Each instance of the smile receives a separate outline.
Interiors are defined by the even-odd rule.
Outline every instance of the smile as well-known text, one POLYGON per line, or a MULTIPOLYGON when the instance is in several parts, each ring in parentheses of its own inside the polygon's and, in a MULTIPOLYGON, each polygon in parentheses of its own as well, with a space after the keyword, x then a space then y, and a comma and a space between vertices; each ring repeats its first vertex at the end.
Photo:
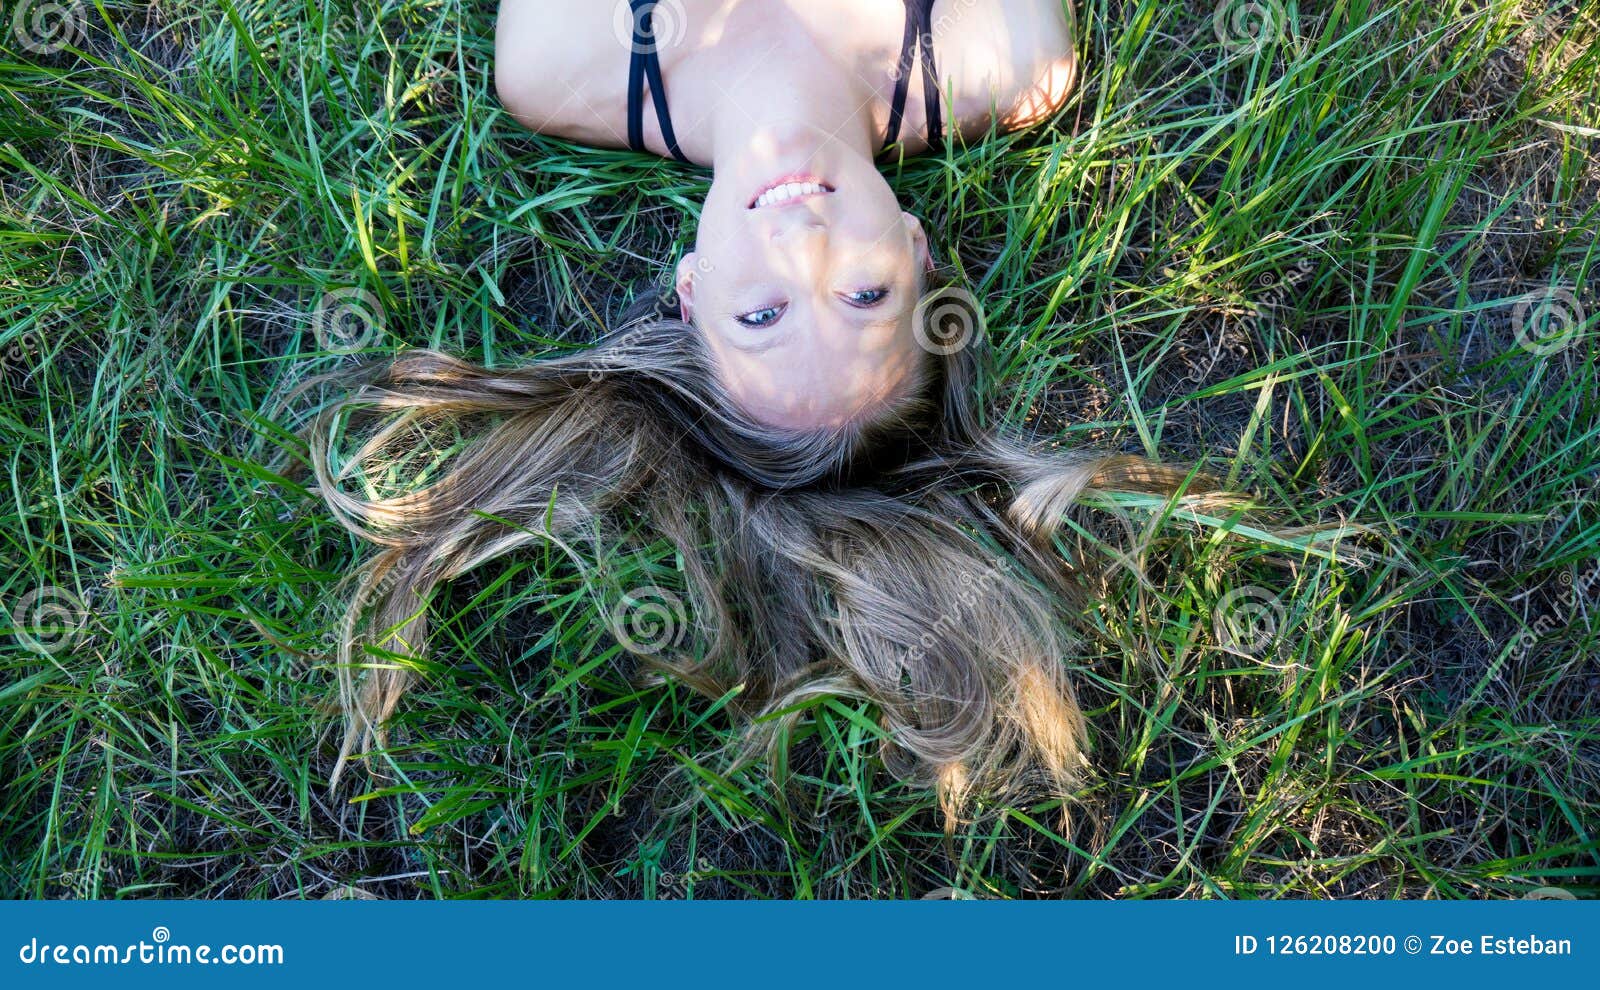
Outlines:
POLYGON ((800 202, 809 197, 829 194, 835 191, 833 187, 812 176, 784 176, 764 186, 751 201, 748 208, 752 209, 771 206, 786 205, 800 202))

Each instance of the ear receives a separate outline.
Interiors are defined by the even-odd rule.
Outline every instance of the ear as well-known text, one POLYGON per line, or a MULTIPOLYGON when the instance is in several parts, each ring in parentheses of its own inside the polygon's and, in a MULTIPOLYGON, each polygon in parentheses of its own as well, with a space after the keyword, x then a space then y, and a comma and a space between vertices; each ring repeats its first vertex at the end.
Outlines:
POLYGON ((913 243, 913 248, 918 262, 923 270, 929 272, 934 271, 935 265, 925 233, 918 219, 908 212, 903 212, 902 217, 913 243))
POLYGON ((699 265, 698 253, 691 251, 682 257, 676 267, 675 290, 679 300, 681 319, 685 322, 692 321, 694 300, 694 277, 699 265))

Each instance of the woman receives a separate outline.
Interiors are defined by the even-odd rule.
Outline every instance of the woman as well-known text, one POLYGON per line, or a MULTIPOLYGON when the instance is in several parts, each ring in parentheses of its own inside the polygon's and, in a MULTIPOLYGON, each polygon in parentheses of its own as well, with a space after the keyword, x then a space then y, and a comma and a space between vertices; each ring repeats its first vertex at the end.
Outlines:
POLYGON ((873 161, 879 155, 923 152, 941 144, 947 128, 969 138, 1046 119, 1065 101, 1075 72, 1070 15, 1061 0, 680 0, 582 3, 502 0, 497 31, 496 84, 506 109, 534 130, 602 147, 631 147, 712 167, 712 182, 701 212, 695 249, 677 263, 677 294, 683 317, 704 334, 726 388, 749 414, 775 427, 816 428, 849 422, 895 399, 918 363, 912 320, 925 272, 932 266, 927 239, 917 219, 902 210, 873 161))
MULTIPOLYGON (((315 423, 310 452, 322 495, 342 523, 380 546, 359 577, 344 630, 338 670, 350 719, 342 756, 371 744, 402 694, 426 639, 426 603, 439 584, 525 544, 554 543, 584 566, 617 550, 665 538, 678 548, 693 630, 682 642, 641 644, 625 629, 627 594, 599 603, 619 624, 616 638, 660 669, 716 697, 734 688, 747 714, 780 711, 821 692, 870 699, 882 714, 886 763, 900 776, 936 784, 951 822, 973 796, 1022 790, 1068 796, 1083 770, 1085 729, 1063 669, 1072 652, 1068 601, 1085 577, 1081 552, 1069 568, 1055 535, 1073 504, 1093 490, 1178 491, 1186 475, 1132 458, 1046 454, 983 427, 975 393, 982 339, 939 345, 917 321, 932 267, 924 231, 896 202, 873 159, 938 146, 946 129, 970 137, 1044 118, 1061 105, 1073 74, 1070 13, 1056 0, 911 0, 690 0, 628 6, 618 22, 610 5, 504 0, 499 21, 497 83, 506 107, 531 128, 598 145, 639 147, 714 168, 693 251, 679 262, 674 308, 624 322, 595 348, 491 370, 425 350, 359 373, 355 391, 315 423), (375 416, 378 427, 346 461, 338 455, 349 426, 375 416), (428 476, 389 495, 380 484, 406 474, 407 456, 428 476), (428 458, 449 445, 442 470, 428 458)), ((764 719, 761 731, 773 740, 783 719, 764 719)))

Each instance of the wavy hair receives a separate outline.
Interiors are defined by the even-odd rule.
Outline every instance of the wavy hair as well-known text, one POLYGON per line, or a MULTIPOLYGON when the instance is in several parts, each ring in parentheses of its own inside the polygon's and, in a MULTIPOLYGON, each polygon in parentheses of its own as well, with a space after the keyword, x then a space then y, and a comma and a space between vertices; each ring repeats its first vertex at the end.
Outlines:
MULTIPOLYGON (((334 783, 352 754, 383 743, 383 727, 414 677, 407 659, 426 651, 428 601, 441 584, 526 545, 548 540, 582 560, 576 543, 666 539, 678 550, 693 622, 682 648, 640 653, 647 667, 717 698, 737 686, 746 715, 777 714, 818 693, 868 699, 881 715, 885 764, 897 776, 936 787, 949 822, 976 796, 1030 792, 1069 796, 1083 778, 1086 728, 1065 669, 1076 649, 1071 619, 1089 576, 1087 556, 1068 562, 1054 538, 1068 513, 1090 493, 1122 491, 1167 495, 1197 486, 1195 474, 1127 455, 1050 450, 981 424, 977 391, 984 341, 929 356, 905 398, 866 421, 823 432, 773 429, 743 415, 721 386, 700 332, 656 306, 588 348, 493 370, 425 349, 356 370, 340 383, 344 392, 308 428, 310 461, 321 496, 340 523, 377 547, 355 575, 339 642, 337 671, 346 724, 334 783)), ((789 713, 752 725, 748 753, 774 743, 789 713)))

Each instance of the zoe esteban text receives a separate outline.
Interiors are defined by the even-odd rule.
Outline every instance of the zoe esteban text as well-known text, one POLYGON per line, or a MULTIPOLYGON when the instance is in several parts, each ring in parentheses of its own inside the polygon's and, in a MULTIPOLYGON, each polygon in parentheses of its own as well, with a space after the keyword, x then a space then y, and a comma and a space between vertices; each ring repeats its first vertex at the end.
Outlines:
POLYGON ((1544 939, 1530 934, 1519 936, 1503 936, 1483 935, 1475 940, 1470 937, 1457 937, 1434 935, 1428 937, 1430 955, 1572 955, 1572 944, 1570 939, 1544 939))

